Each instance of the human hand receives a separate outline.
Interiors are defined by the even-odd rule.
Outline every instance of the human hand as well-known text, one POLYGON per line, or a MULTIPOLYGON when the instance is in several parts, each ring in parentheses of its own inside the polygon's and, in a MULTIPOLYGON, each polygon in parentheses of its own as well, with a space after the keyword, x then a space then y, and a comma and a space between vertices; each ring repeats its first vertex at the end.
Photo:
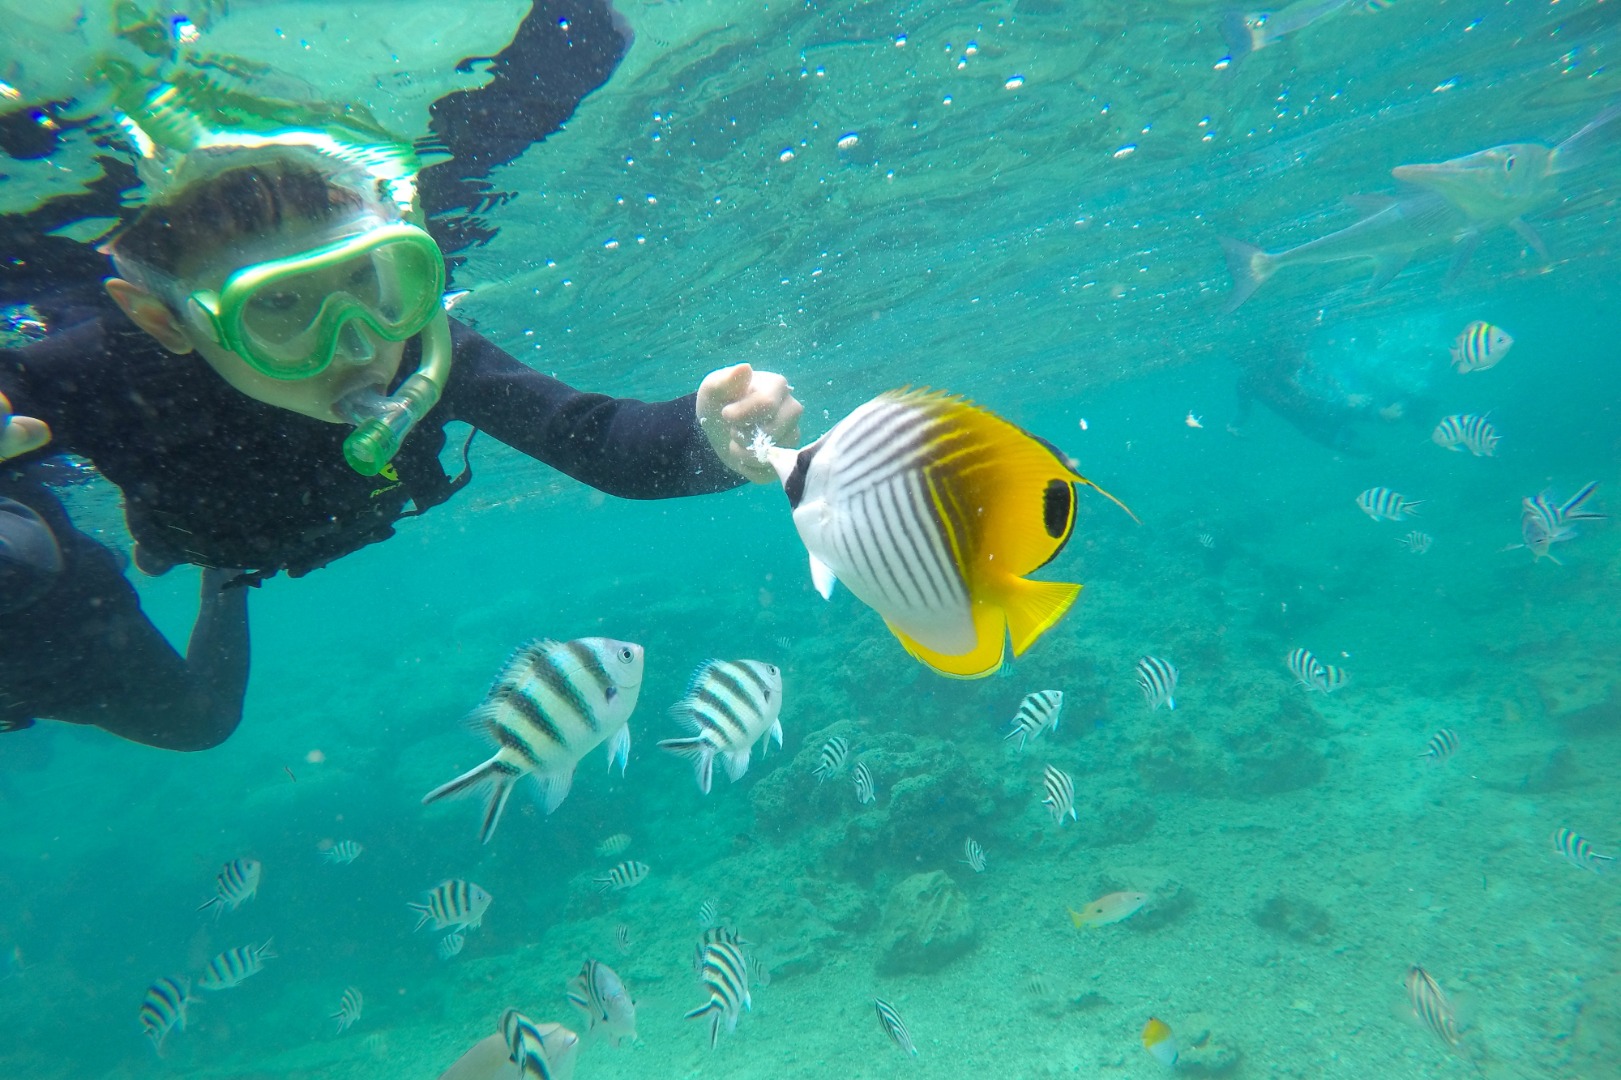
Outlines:
POLYGON ((763 431, 777 446, 797 447, 799 440, 798 422, 804 408, 793 396, 787 380, 780 374, 756 371, 746 363, 713 371, 703 379, 697 393, 697 418, 716 454, 727 467, 756 483, 776 483, 778 478, 770 465, 759 462, 749 448, 757 431, 763 431))
POLYGON ((10 403, 4 394, 0 392, 0 462, 23 455, 46 445, 52 437, 49 428, 43 421, 30 417, 12 415, 10 403))

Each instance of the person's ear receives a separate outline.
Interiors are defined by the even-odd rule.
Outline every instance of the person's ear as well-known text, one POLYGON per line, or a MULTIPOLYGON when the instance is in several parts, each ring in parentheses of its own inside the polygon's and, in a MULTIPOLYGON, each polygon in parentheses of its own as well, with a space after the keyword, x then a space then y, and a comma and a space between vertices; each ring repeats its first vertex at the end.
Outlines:
POLYGON ((181 354, 192 352, 194 347, 181 322, 159 297, 124 279, 113 277, 104 282, 107 293, 135 324, 171 353, 181 354))

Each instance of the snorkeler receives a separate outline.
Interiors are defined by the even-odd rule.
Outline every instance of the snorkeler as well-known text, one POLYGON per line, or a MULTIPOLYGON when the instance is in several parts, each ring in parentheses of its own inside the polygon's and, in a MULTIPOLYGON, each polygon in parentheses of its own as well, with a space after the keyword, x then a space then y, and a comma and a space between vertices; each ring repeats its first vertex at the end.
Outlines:
POLYGON ((1237 408, 1227 431, 1234 435, 1242 435, 1257 400, 1310 439, 1335 451, 1355 457, 1369 456, 1354 425, 1365 416, 1368 403, 1357 395, 1345 393, 1331 374, 1322 371, 1308 357, 1284 348, 1267 348, 1259 359, 1241 363, 1241 373, 1236 385, 1237 408))

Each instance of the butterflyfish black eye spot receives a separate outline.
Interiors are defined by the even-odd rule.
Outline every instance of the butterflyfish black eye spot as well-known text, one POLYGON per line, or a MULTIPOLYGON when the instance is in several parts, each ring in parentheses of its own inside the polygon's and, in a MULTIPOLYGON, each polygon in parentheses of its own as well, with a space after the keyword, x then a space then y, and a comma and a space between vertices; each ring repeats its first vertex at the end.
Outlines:
POLYGON ((1072 520, 1074 494, 1070 483, 1055 479, 1049 481, 1043 493, 1043 522, 1045 530, 1051 538, 1060 539, 1066 535, 1072 520))

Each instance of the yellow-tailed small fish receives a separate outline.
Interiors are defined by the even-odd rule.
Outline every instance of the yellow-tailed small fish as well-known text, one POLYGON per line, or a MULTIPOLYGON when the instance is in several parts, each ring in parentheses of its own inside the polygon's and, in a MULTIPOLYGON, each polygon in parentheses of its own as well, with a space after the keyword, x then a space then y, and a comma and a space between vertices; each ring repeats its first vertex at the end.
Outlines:
POLYGON ((1145 1049, 1156 1061, 1167 1067, 1175 1067, 1179 1058, 1179 1046, 1172 1030, 1164 1021, 1151 1017, 1146 1023, 1141 1034, 1141 1041, 1145 1049))
POLYGON ((1451 349, 1451 357, 1454 368, 1460 374, 1486 370, 1493 367, 1505 357, 1515 340, 1505 331, 1489 323, 1477 320, 1465 327, 1455 340, 1451 349))
POLYGON ((1051 561, 1071 538, 1076 518, 1075 485, 1090 485, 1055 448, 1003 419, 960 398, 927 389, 902 389, 882 394, 857 408, 819 439, 798 451, 774 447, 761 432, 751 449, 777 472, 792 509, 795 526, 808 552, 813 582, 825 599, 841 579, 856 597, 875 610, 909 653, 940 674, 979 679, 1002 668, 1010 640, 1014 657, 1021 655, 1068 611, 1080 592, 1079 584, 1031 580, 1027 575, 1051 561))
POLYGON ((1070 908, 1069 915, 1075 928, 1080 929, 1102 927, 1123 921, 1141 909, 1150 898, 1148 894, 1137 892, 1114 892, 1101 897, 1086 905, 1079 911, 1070 908))

